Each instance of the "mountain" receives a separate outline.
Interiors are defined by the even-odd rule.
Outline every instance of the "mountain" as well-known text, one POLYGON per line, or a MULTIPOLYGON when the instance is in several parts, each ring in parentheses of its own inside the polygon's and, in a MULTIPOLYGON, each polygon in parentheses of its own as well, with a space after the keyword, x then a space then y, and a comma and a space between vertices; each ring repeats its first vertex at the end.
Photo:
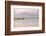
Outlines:
POLYGON ((19 14, 15 14, 15 17, 18 18, 24 18, 22 17, 27 18, 38 18, 39 17, 38 13, 36 14, 33 13, 33 14, 25 12, 19 14))

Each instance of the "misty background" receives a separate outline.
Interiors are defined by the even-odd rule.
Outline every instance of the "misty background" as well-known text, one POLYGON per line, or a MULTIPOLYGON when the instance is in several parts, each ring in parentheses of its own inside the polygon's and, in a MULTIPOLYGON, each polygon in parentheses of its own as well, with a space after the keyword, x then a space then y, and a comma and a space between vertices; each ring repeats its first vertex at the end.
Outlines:
POLYGON ((34 25, 34 27, 39 25, 39 9, 27 8, 17 8, 15 9, 14 10, 14 22, 15 20, 14 24, 15 22, 15 27, 33 27, 34 25))

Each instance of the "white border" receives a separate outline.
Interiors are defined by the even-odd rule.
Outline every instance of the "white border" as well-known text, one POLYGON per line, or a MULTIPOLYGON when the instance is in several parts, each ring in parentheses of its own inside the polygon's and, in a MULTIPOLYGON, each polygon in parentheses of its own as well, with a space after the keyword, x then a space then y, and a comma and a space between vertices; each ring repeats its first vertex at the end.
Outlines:
POLYGON ((11 31, 21 31, 32 30, 42 30, 42 7, 40 6, 25 6, 15 5, 11 5, 11 31), (39 8, 39 27, 18 27, 14 28, 14 22, 13 18, 14 20, 14 15, 13 8, 35 8, 35 9, 39 8))

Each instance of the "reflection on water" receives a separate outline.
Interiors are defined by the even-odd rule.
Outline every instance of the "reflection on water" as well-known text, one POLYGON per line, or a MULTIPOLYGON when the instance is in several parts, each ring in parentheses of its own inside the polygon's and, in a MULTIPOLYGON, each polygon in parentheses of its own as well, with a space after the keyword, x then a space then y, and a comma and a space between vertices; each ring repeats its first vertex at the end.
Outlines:
POLYGON ((15 20, 14 24, 15 22, 15 27, 34 27, 38 26, 39 22, 38 17, 37 19, 33 18, 31 19, 23 19, 19 20, 15 19, 14 22, 15 20))

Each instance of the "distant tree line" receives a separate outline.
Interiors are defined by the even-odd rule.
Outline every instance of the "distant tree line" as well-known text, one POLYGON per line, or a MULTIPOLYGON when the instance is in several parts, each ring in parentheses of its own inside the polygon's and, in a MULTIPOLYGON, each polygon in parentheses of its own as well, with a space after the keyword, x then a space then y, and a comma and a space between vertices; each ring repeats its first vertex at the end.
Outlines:
POLYGON ((24 18, 13 18, 16 20, 21 20, 28 19, 32 19, 30 18, 26 18, 22 17, 24 18))

